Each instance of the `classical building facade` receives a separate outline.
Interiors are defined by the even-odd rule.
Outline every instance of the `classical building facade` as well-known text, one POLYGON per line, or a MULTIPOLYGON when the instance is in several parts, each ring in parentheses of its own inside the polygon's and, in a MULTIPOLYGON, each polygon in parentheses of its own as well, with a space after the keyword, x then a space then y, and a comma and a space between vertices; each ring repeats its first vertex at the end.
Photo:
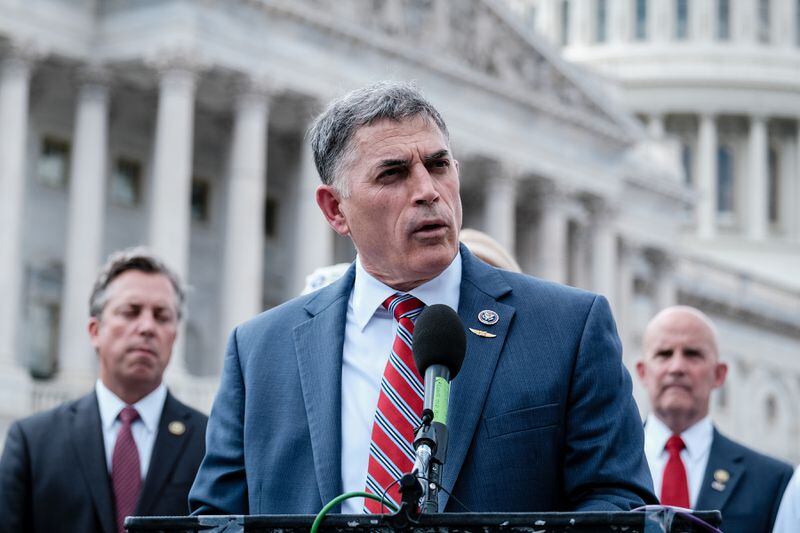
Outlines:
MULTIPOLYGON (((681 229, 690 224, 696 196, 685 179, 679 142, 652 137, 630 112, 623 111, 603 82, 568 63, 504 5, 492 0, 367 2, 359 0, 139 0, 0 0, 0 421, 0 435, 10 420, 87 391, 96 375, 96 363, 85 333, 88 292, 98 266, 110 251, 139 243, 152 247, 192 285, 185 326, 167 380, 177 395, 202 409, 209 408, 222 363, 225 338, 235 324, 300 292, 306 275, 319 266, 353 259, 353 247, 329 230, 312 197, 318 179, 304 135, 309 121, 333 96, 380 78, 413 80, 441 110, 449 125, 454 153, 461 163, 465 225, 485 230, 510 249, 528 273, 601 292, 611 299, 626 347, 635 345, 642 323, 658 308, 688 297, 742 307, 763 319, 762 299, 778 310, 785 330, 775 332, 770 321, 754 322, 741 336, 753 344, 769 332, 783 351, 797 321, 797 294, 740 276, 739 272, 706 258, 687 260, 681 229), (729 287, 722 303, 714 290, 729 287)), ((763 390, 771 393, 773 367, 755 365, 735 371, 744 379, 762 371, 763 390)), ((779 429, 793 444, 777 454, 798 458, 796 424, 788 421, 779 429)), ((792 417, 781 394, 768 397, 778 417, 792 417)), ((781 373, 788 390, 797 396, 798 382, 781 373)), ((733 328, 739 329, 738 313, 731 311, 733 328)), ((733 395, 725 407, 734 411, 733 395)))
POLYGON ((678 147, 686 181, 696 200, 692 220, 685 225, 677 248, 676 281, 678 301, 694 304, 708 311, 719 325, 724 354, 733 368, 726 389, 717 397, 715 417, 724 429, 754 446, 797 462, 800 458, 800 198, 800 2, 794 0, 521 0, 509 3, 526 25, 562 52, 562 57, 591 70, 597 82, 607 84, 606 92, 637 115, 652 139, 666 139, 678 147))

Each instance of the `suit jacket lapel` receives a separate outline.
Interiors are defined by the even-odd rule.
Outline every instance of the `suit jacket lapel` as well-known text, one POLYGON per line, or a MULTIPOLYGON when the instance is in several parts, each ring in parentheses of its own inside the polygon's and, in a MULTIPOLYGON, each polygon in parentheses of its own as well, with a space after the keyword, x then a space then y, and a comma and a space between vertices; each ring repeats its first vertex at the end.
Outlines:
POLYGON ((730 445, 728 439, 720 434, 715 427, 707 466, 695 508, 699 510, 719 510, 723 509, 728 499, 733 492, 744 473, 745 467, 743 460, 743 456, 730 445))
POLYGON ((192 427, 190 414, 168 391, 159 423, 147 474, 142 489, 136 512, 140 515, 150 514, 150 510, 158 499, 167 480, 169 474, 173 469, 195 428, 192 427), (176 434, 169 430, 169 425, 173 422, 180 422, 184 424, 184 432, 176 434))
POLYGON ((107 533, 115 533, 115 522, 113 502, 105 454, 102 427, 96 395, 92 393, 78 400, 72 407, 71 412, 72 419, 70 440, 72 448, 78 459, 78 463, 103 531, 107 533))
POLYGON ((307 415, 316 474, 321 500, 324 505, 342 492, 341 460, 341 388, 342 356, 348 299, 355 276, 353 265, 339 281, 317 293, 317 297, 306 303, 306 310, 311 316, 310 320, 296 326, 293 333, 303 398, 307 415))
MULTIPOLYGON (((476 260, 462 244, 462 277, 459 307, 459 314, 466 328, 467 350, 460 373, 452 383, 448 416, 448 431, 450 438, 441 482, 447 491, 452 491, 483 411, 485 401, 499 356, 504 344, 515 309, 496 300, 509 292, 511 288, 497 271, 476 260), (484 310, 494 311, 500 318, 495 325, 483 325, 478 319, 478 314, 484 310), (471 332, 469 328, 486 331, 497 336, 490 338, 482 337, 471 332)), ((440 495, 439 505, 440 511, 444 509, 449 496, 443 491, 440 495)))

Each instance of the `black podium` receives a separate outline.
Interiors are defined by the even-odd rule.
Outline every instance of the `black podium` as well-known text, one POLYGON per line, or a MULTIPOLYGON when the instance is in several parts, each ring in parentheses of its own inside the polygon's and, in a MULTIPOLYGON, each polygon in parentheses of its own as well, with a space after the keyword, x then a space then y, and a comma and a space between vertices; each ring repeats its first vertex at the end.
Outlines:
MULTIPOLYGON (((396 530, 412 531, 420 533, 522 533, 591 532, 660 533, 664 532, 683 533, 710 531, 700 521, 716 526, 720 523, 721 517, 718 511, 695 512, 690 515, 660 510, 647 511, 602 513, 450 513, 422 515, 416 524, 394 523, 391 516, 329 514, 319 530, 329 533, 340 532, 377 532, 390 533, 396 530)), ((168 517, 129 517, 125 523, 128 533, 153 532, 308 533, 315 515, 241 515, 235 516, 168 517)))

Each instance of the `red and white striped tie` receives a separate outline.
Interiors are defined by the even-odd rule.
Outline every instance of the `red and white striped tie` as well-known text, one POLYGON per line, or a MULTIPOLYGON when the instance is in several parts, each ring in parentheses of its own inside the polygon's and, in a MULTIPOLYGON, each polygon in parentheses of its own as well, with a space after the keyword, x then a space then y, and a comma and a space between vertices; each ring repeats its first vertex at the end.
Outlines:
MULTIPOLYGON (((414 461, 414 430, 419 427, 424 395, 423 381, 417 371, 412 354, 412 337, 414 329, 414 321, 424 307, 424 303, 410 295, 398 293, 388 298, 382 304, 394 317, 397 322, 397 329, 390 356, 384 371, 372 432, 366 486, 367 492, 381 496, 387 488, 392 487, 386 494, 386 499, 399 507, 400 500, 399 483, 395 483, 402 475, 411 471, 414 461)), ((364 512, 377 514, 386 511, 379 502, 365 498, 364 512)))

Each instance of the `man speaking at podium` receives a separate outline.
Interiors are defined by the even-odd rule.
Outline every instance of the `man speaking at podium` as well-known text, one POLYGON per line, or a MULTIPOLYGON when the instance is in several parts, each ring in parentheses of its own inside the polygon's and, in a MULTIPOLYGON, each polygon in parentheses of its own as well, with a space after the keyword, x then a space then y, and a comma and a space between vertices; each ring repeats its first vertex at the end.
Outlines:
MULTIPOLYGON (((341 280, 264 313, 235 329, 230 335, 220 387, 208 425, 207 453, 189 496, 194 514, 259 514, 314 513, 337 495, 351 491, 382 493, 399 474, 412 470, 414 432, 420 413, 421 380, 410 356, 414 320, 423 305, 444 304, 458 310, 468 338, 464 363, 452 385, 448 415, 449 446, 441 480, 439 511, 623 511, 655 500, 643 448, 643 432, 608 302, 601 296, 490 267, 457 243, 462 220, 458 164, 450 150, 447 127, 438 112, 412 85, 382 81, 333 101, 309 132, 321 183, 315 198, 334 231, 353 240, 358 258, 341 280)), ((346 501, 341 512, 380 512, 380 507, 360 499, 346 501)), ((387 495, 397 503, 394 488, 387 495)))

